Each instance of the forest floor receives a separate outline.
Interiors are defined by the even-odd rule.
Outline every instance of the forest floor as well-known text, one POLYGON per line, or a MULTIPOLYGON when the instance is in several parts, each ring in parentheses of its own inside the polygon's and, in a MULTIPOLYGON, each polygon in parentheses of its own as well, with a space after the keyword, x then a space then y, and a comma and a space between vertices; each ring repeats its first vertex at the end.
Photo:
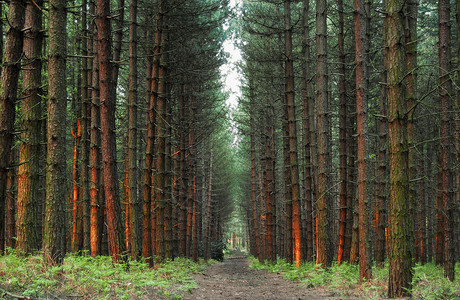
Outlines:
POLYGON ((236 252, 231 257, 227 258, 222 262, 208 266, 204 272, 198 273, 193 276, 198 286, 191 293, 185 294, 183 299, 204 299, 208 300, 221 299, 237 299, 242 300, 246 299, 250 300, 269 299, 310 299, 314 300, 319 299, 344 299, 346 298, 334 296, 334 293, 319 289, 309 289, 305 287, 301 287, 298 283, 284 279, 281 274, 277 274, 269 273, 263 270, 254 270, 249 268, 249 262, 242 252, 236 252))

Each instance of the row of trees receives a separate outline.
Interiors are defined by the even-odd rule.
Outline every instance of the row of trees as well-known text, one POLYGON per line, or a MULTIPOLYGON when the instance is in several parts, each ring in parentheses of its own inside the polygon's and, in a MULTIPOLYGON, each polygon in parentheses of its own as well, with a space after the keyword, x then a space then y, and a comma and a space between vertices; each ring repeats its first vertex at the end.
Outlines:
POLYGON ((153 257, 161 258, 210 256, 223 243, 223 227, 231 215, 233 186, 232 167, 232 138, 228 130, 227 109, 221 87, 219 68, 226 59, 220 47, 227 35, 223 25, 230 14, 227 1, 214 0, 198 1, 160 0, 156 1, 56 0, 46 2, 38 0, 14 0, 0 3, 8 18, 1 23, 3 59, 1 74, 0 113, 0 250, 2 254, 11 248, 24 255, 42 250, 48 263, 61 263, 67 252, 86 252, 92 255, 112 255, 115 261, 130 256, 135 259, 142 255, 153 264, 153 257))
POLYGON ((251 253, 261 260, 275 261, 277 254, 298 265, 303 261, 316 259, 317 264, 328 267, 333 261, 359 263, 361 279, 372 278, 372 261, 381 267, 387 258, 390 268, 389 296, 393 298, 410 294, 414 262, 426 263, 433 260, 444 267, 445 274, 450 280, 454 280, 454 266, 459 257, 459 212, 460 196, 458 100, 458 69, 451 57, 460 42, 451 38, 451 30, 458 37, 458 30, 451 28, 450 1, 387 1, 377 3, 367 0, 329 2, 325 0, 284 1, 280 2, 266 1, 243 1, 240 34, 244 62, 241 68, 246 80, 240 118, 243 147, 247 150, 248 174, 251 184, 247 189, 245 205, 251 253))

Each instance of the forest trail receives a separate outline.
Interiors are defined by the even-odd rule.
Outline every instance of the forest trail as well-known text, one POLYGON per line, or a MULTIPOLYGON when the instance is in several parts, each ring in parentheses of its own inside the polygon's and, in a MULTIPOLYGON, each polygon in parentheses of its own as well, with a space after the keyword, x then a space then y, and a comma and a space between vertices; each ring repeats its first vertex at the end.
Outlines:
POLYGON ((222 262, 211 265, 202 273, 195 274, 193 278, 197 283, 198 287, 192 291, 192 294, 186 294, 183 299, 204 299, 208 300, 221 299, 237 299, 241 300, 266 299, 284 299, 288 300, 293 299, 345 299, 341 297, 334 297, 328 292, 300 287, 298 283, 283 279, 282 275, 269 273, 263 270, 254 270, 249 268, 249 262, 243 253, 236 253, 233 257, 227 258, 222 262))

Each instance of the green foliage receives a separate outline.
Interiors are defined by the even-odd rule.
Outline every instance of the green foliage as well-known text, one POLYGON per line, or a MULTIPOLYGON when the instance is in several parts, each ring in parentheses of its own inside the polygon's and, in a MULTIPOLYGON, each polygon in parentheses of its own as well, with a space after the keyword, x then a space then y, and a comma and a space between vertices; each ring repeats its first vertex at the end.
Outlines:
POLYGON ((13 251, 8 251, 12 254, 0 257, 0 296, 4 290, 10 294, 34 297, 50 297, 55 298, 76 297, 106 299, 134 299, 142 297, 155 298, 163 297, 176 299, 181 298, 184 293, 194 288, 196 284, 192 279, 192 274, 203 270, 205 266, 203 262, 197 263, 185 258, 177 258, 173 261, 166 261, 156 265, 151 269, 145 262, 129 261, 129 268, 124 264, 113 263, 111 257, 103 256, 96 257, 71 255, 67 256, 62 266, 45 267, 41 256, 20 257, 13 251))
POLYGON ((432 263, 423 265, 417 264, 414 269, 413 283, 413 294, 414 298, 421 299, 460 299, 460 280, 458 275, 460 271, 460 264, 456 263, 456 279, 451 283, 444 275, 443 268, 432 263))
MULTIPOLYGON (((356 264, 343 263, 339 266, 335 263, 329 268, 325 270, 317 267, 313 262, 305 262, 297 269, 294 264, 290 264, 279 258, 276 263, 260 263, 256 258, 250 257, 251 263, 250 267, 257 270, 265 270, 269 272, 281 274, 286 279, 297 281, 303 286, 310 288, 319 288, 326 289, 336 295, 345 297, 349 296, 356 297, 364 297, 367 299, 378 299, 385 298, 387 294, 388 274, 388 263, 382 268, 373 266, 373 279, 359 283, 359 266, 356 264)), ((457 278, 454 282, 450 282, 447 278, 443 276, 443 270, 438 266, 431 263, 423 265, 417 264, 414 269, 413 286, 412 294, 414 299, 459 299, 460 295, 460 279, 457 278)), ((460 270, 460 264, 456 264, 456 273, 459 274, 460 270)))

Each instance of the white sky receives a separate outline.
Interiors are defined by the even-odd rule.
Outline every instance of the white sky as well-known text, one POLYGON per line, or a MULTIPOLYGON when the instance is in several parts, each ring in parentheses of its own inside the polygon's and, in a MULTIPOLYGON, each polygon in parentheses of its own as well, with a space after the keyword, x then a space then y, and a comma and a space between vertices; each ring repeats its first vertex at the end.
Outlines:
MULTIPOLYGON (((224 51, 228 53, 229 57, 227 63, 221 67, 222 80, 224 85, 224 90, 229 93, 229 97, 226 102, 231 108, 236 108, 238 102, 238 98, 241 97, 241 77, 238 73, 237 63, 241 61, 241 52, 239 48, 235 47, 235 41, 232 35, 229 40, 228 38, 223 44, 224 51)), ((238 0, 231 0, 230 5, 233 9, 237 4, 238 0)))

